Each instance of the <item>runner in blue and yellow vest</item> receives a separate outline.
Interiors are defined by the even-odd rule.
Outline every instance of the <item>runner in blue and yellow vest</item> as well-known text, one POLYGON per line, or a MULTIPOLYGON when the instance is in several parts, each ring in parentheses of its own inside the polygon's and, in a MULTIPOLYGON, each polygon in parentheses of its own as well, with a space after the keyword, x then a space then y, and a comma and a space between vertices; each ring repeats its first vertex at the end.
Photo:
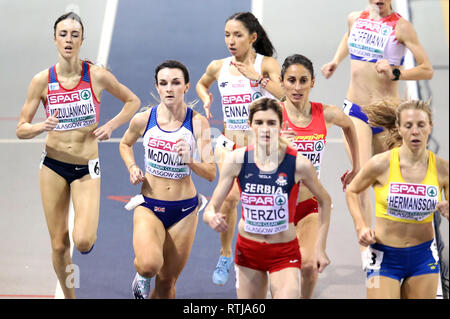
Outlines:
POLYGON ((448 161, 427 150, 427 143, 432 127, 432 119, 429 104, 421 101, 406 101, 398 104, 389 101, 372 104, 364 108, 371 122, 382 125, 391 133, 387 142, 391 149, 375 156, 364 165, 347 189, 347 202, 357 230, 360 245, 368 247, 364 252, 364 268, 367 273, 367 298, 435 298, 439 279, 439 267, 438 256, 434 240, 433 215, 437 210, 448 218, 448 192, 449 188, 448 161), (359 193, 371 186, 374 188, 376 204, 376 222, 374 230, 362 219, 362 209, 358 199, 359 193), (445 201, 441 196, 443 191, 445 195, 445 201))

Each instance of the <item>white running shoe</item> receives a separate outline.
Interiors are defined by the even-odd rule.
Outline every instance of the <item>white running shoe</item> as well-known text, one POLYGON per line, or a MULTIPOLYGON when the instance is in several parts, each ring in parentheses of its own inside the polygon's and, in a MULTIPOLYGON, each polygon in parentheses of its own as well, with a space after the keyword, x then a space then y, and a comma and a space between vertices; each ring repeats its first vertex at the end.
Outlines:
POLYGON ((148 299, 150 294, 150 290, 151 278, 142 277, 139 273, 136 273, 136 274, 132 283, 132 289, 135 299, 148 299))

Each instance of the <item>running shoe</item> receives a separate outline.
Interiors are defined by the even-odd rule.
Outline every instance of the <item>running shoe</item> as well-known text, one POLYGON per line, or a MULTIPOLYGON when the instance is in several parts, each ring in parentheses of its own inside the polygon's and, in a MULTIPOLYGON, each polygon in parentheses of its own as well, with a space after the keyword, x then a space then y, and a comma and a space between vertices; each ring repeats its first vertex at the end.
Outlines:
POLYGON ((220 256, 214 272, 213 275, 212 279, 214 284, 222 286, 227 282, 229 274, 230 267, 232 262, 232 257, 230 257, 220 256))
POLYGON ((150 294, 150 288, 151 278, 147 278, 143 277, 137 273, 136 274, 132 284, 132 289, 135 299, 148 299, 150 294))

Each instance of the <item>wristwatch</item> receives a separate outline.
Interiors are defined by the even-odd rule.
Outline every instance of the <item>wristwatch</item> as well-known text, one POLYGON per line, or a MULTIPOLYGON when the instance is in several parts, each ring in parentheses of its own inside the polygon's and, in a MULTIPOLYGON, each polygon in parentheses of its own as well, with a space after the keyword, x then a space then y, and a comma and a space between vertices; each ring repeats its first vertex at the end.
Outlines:
POLYGON ((401 73, 400 69, 396 68, 395 67, 392 71, 392 72, 394 76, 395 77, 391 80, 394 81, 398 81, 401 74, 401 73))

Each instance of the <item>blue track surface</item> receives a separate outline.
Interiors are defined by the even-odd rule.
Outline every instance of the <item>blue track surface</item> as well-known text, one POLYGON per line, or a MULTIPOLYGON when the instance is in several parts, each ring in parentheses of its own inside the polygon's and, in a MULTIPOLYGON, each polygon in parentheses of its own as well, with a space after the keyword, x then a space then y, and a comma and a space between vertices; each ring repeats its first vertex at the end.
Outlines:
MULTIPOLYGON (((108 66, 117 78, 139 96, 143 105, 155 103, 149 92, 157 93, 154 87, 154 69, 161 62, 168 59, 175 59, 184 63, 190 71, 191 88, 186 97, 187 102, 198 98, 195 91, 195 85, 211 60, 229 56, 224 43, 223 30, 226 19, 234 13, 240 11, 250 11, 250 0, 207 1, 201 0, 179 1, 174 0, 158 1, 148 1, 128 0, 119 2, 109 57, 108 66)), ((73 260, 80 268, 80 288, 76 289, 77 298, 132 298, 131 283, 135 273, 133 262, 134 254, 132 244, 133 214, 124 209, 124 203, 117 200, 111 200, 109 196, 130 196, 140 192, 140 186, 130 186, 128 173, 120 157, 118 143, 101 143, 99 146, 102 174, 100 218, 97 241, 93 250, 89 255, 82 255, 74 249, 73 260)), ((196 237, 190 258, 177 283, 177 298, 236 298, 234 283, 234 269, 230 275, 230 279, 224 287, 218 287, 212 284, 211 277, 216 264, 220 247, 219 236, 199 219, 196 237)), ((118 114, 122 104, 106 92, 102 97, 101 124, 118 114)), ((199 192, 210 196, 217 182, 210 183, 193 175, 194 182, 199 192)), ((216 83, 210 90, 214 95, 213 113, 216 121, 221 119, 220 98, 216 83)), ((143 168, 143 148, 137 144, 134 149, 137 161, 143 168)), ((125 125, 114 132, 112 137, 121 138, 128 125, 125 125)), ((201 102, 196 109, 201 109, 201 102)))

